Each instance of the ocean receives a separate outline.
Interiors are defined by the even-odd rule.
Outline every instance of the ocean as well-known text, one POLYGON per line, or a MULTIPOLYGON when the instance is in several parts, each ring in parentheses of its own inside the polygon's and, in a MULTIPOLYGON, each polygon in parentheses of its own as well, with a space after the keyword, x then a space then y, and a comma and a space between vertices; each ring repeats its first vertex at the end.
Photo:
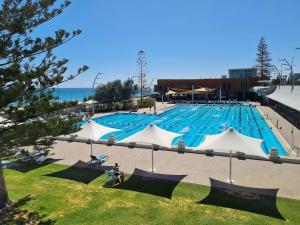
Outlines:
POLYGON ((54 95, 58 97, 60 102, 72 100, 82 101, 83 99, 84 98, 93 95, 94 91, 92 88, 53 88, 54 90, 54 95))

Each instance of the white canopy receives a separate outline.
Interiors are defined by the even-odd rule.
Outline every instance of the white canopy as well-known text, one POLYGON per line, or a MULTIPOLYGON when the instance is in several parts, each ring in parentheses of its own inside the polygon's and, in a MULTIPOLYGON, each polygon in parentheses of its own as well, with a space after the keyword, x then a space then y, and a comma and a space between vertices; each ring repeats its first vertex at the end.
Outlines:
POLYGON ((298 111, 300 111, 300 102, 299 98, 300 94, 300 86, 294 86, 293 90, 292 87, 293 86, 278 86, 275 91, 271 94, 266 96, 266 97, 271 99, 282 104, 287 106, 298 111))
POLYGON ((177 94, 177 92, 170 90, 164 95, 173 95, 177 94))
POLYGON ((99 140, 100 137, 105 136, 103 135, 120 130, 104 126, 97 123, 92 120, 89 120, 87 123, 82 126, 82 130, 73 134, 79 137, 85 138, 96 141, 99 140))
POLYGON ((95 100, 93 101, 94 100, 90 100, 86 101, 82 104, 89 105, 94 104, 98 104, 99 102, 95 100))
POLYGON ((171 144, 174 138, 175 138, 182 135, 177 133, 172 132, 162 129, 155 125, 156 124, 151 123, 143 130, 134 134, 118 142, 123 143, 128 143, 132 142, 146 144, 153 144, 166 147, 171 148, 171 144))
POLYGON ((1 116, 0 117, 0 127, 8 127, 13 125, 14 124, 9 121, 11 120, 8 120, 5 118, 1 116))
POLYGON ((212 149, 216 151, 225 152, 242 152, 249 155, 261 156, 262 157, 267 157, 262 148, 261 149, 261 144, 263 140, 250 137, 249 137, 238 132, 233 128, 228 128, 227 130, 219 134, 206 136, 204 141, 200 145, 197 149, 202 150, 212 149))

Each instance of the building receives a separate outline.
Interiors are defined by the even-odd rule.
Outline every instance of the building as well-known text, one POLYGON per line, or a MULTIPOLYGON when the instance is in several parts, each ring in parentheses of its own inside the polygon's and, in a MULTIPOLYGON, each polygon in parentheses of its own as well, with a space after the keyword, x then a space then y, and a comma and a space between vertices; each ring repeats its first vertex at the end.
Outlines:
POLYGON ((250 78, 257 77, 257 68, 240 68, 236 69, 229 69, 229 78, 250 78))
POLYGON ((220 90, 222 95, 224 99, 237 99, 239 100, 254 99, 254 93, 250 89, 255 86, 259 86, 258 79, 257 77, 251 77, 247 78, 238 79, 230 78, 226 78, 204 79, 157 79, 157 83, 154 87, 156 92, 163 94, 167 93, 171 89, 187 89, 191 90, 194 85, 194 88, 199 88, 203 87, 220 90))

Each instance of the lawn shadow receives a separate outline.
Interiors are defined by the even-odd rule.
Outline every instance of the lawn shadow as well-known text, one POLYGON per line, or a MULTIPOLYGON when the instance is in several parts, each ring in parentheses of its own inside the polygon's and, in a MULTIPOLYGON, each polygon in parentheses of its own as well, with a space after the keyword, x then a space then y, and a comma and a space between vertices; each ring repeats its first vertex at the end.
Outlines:
MULTIPOLYGON (((127 190, 158 196, 170 199, 172 198, 172 194, 177 185, 186 175, 173 175, 153 173, 142 170, 135 168, 133 174, 123 183, 118 184, 111 187, 116 189, 127 190)), ((105 187, 109 187, 106 184, 105 187)))
POLYGON ((10 205, 0 211, 0 224, 8 224, 6 225, 12 224, 10 225, 18 224, 22 225, 23 224, 33 224, 46 225, 50 225, 55 224, 56 221, 50 219, 46 219, 46 215, 42 215, 35 211, 31 211, 24 209, 23 205, 24 206, 31 200, 32 200, 31 196, 27 196, 13 203, 10 203, 10 205))
POLYGON ((240 210, 254 213, 271 217, 282 220, 285 220, 277 208, 276 203, 276 196, 279 189, 269 189, 255 188, 240 186, 223 182, 210 178, 211 187, 210 192, 207 197, 197 203, 202 204, 211 205, 240 210))
POLYGON ((90 164, 84 162, 80 160, 73 165, 63 170, 45 175, 45 176, 49 176, 59 178, 66 179, 87 184, 88 184, 92 181, 105 173, 105 170, 111 170, 112 168, 111 166, 107 166, 91 167, 90 164))
POLYGON ((14 166, 9 167, 9 169, 11 169, 15 170, 19 172, 26 173, 39 168, 43 167, 61 160, 62 159, 47 159, 46 161, 41 164, 25 163, 27 162, 18 161, 14 164, 16 165, 14 166))

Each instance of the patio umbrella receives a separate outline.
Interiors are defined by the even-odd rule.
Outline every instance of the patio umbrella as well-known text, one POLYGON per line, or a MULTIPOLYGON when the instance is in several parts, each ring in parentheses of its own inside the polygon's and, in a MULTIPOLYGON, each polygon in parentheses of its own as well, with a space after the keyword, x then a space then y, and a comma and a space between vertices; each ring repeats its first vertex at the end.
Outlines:
POLYGON ((233 128, 228 128, 227 130, 219 134, 206 136, 204 141, 200 145, 197 149, 202 150, 212 149, 216 151, 225 152, 230 153, 230 159, 229 182, 231 183, 235 182, 232 179, 232 153, 242 152, 248 155, 252 155, 267 158, 267 156, 261 147, 263 140, 250 137, 242 134, 238 132, 233 128))
POLYGON ((96 141, 100 139, 100 137, 112 132, 119 131, 118 129, 108 127, 101 125, 97 123, 92 120, 89 120, 87 123, 82 126, 82 130, 81 130, 73 135, 75 135, 79 137, 81 137, 89 139, 91 144, 91 155, 93 154, 92 150, 92 142, 93 140, 96 141))
POLYGON ((134 134, 118 142, 121 143, 133 143, 150 144, 152 145, 152 149, 151 153, 152 159, 152 163, 151 172, 154 172, 153 163, 153 150, 155 145, 163 146, 164 147, 171 148, 171 144, 174 138, 175 138, 182 135, 177 133, 176 133, 165 130, 160 128, 151 122, 146 128, 141 131, 134 134))

